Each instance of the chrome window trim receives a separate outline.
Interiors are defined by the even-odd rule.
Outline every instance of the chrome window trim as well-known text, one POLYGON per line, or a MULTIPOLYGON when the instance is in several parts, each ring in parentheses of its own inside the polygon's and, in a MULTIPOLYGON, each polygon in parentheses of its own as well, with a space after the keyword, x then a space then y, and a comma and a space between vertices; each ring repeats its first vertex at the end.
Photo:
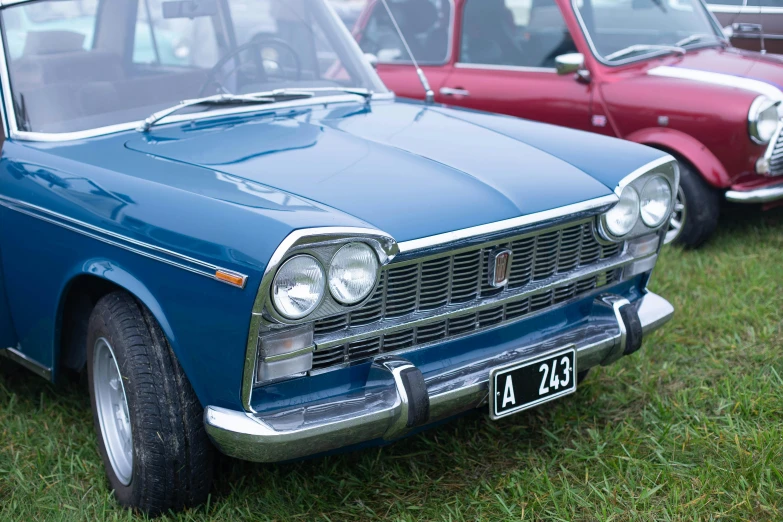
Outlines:
POLYGON ((740 5, 713 4, 706 2, 708 8, 711 12, 718 13, 741 14, 783 14, 783 7, 767 6, 758 5, 756 6, 749 6, 747 0, 743 0, 745 1, 740 5))
POLYGON ((490 235, 565 217, 577 219, 583 214, 601 209, 607 208, 616 203, 619 199, 614 193, 601 197, 574 204, 536 213, 487 224, 402 242, 398 244, 401 255, 480 236, 490 235))
POLYGON ((14 211, 66 229, 105 243, 166 264, 239 288, 233 284, 219 279, 216 274, 220 272, 241 277, 243 282, 241 288, 245 286, 248 276, 189 256, 131 238, 75 219, 39 206, 5 196, 0 195, 0 205, 14 211), (163 254, 179 261, 162 257, 163 254))
POLYGON ((558 73, 556 68, 539 67, 519 66, 494 65, 490 64, 483 64, 460 62, 455 63, 455 68, 466 69, 490 70, 497 71, 522 72, 533 72, 558 73))
MULTIPOLYGON (((650 60, 656 58, 667 55, 672 53, 664 51, 653 51, 637 57, 628 58, 616 61, 606 61, 598 51, 587 28, 582 16, 577 5, 577 0, 571 0, 571 7, 579 23, 584 38, 587 42, 593 56, 600 63, 609 67, 616 67, 633 63, 650 60)), ((711 22, 715 34, 721 41, 728 42, 720 26, 717 22, 714 16, 703 2, 696 0, 702 7, 705 14, 711 22)))
MULTIPOLYGON (((420 66, 442 67, 448 64, 452 61, 454 53, 453 50, 454 45, 455 21, 455 17, 456 7, 455 0, 448 0, 451 10, 448 26, 447 57, 442 61, 432 61, 434 62, 417 60, 420 66)), ((411 60, 389 61, 378 60, 378 65, 388 65, 393 66, 397 65, 402 66, 410 66, 414 64, 411 60)), ((376 5, 383 5, 380 2, 376 2, 376 5)), ((354 40, 356 39, 352 36, 351 36, 354 40)))

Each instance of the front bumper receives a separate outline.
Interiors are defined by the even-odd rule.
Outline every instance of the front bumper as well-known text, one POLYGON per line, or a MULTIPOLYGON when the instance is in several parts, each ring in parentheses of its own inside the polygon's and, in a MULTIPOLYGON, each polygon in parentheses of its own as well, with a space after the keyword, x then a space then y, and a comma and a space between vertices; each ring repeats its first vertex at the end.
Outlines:
POLYGON ((726 199, 731 202, 735 203, 752 204, 762 204, 771 203, 783 200, 783 181, 780 184, 770 185, 747 190, 730 190, 726 192, 726 199))
POLYGON ((652 293, 648 293, 632 305, 618 296, 607 295, 596 298, 593 306, 598 312, 582 325, 549 338, 539 344, 507 350, 490 357, 473 361, 460 367, 450 367, 424 376, 407 360, 391 356, 379 356, 373 363, 366 387, 354 394, 273 413, 255 414, 209 406, 205 409, 204 420, 207 432, 221 452, 240 459, 261 462, 278 462, 312 455, 373 440, 392 440, 403 436, 418 426, 439 421, 487 403, 489 390, 489 373, 492 368, 526 360, 568 345, 575 345, 577 350, 577 368, 582 371, 598 365, 606 365, 639 348, 642 337, 657 329, 671 319, 674 309, 664 298, 652 293))

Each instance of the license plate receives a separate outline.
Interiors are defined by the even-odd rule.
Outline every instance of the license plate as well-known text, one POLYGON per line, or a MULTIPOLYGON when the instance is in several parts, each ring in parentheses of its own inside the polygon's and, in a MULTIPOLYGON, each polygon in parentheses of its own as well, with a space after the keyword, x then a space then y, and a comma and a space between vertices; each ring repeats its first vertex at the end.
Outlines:
POLYGON ((498 419, 561 397, 576 391, 576 351, 574 347, 562 350, 520 363, 492 369, 490 373, 490 415, 492 419, 498 419))

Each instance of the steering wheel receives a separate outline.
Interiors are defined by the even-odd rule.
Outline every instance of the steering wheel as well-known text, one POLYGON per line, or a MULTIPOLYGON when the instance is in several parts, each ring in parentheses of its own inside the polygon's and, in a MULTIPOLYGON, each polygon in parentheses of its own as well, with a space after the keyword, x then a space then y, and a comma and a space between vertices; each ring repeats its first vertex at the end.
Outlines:
MULTIPOLYGON (((272 37, 255 37, 251 41, 236 48, 220 59, 211 69, 199 93, 199 97, 206 96, 206 92, 210 86, 214 84, 224 93, 229 93, 218 77, 226 78, 235 73, 243 65, 238 58, 237 63, 227 74, 221 70, 231 60, 237 58, 245 51, 254 50, 259 51, 253 54, 253 64, 260 78, 269 78, 264 62, 272 61, 264 59, 262 51, 266 48, 276 48, 284 51, 292 56, 295 69, 294 80, 300 80, 302 71, 301 60, 296 50, 289 44, 280 38, 272 37)), ((280 70, 283 70, 279 62, 275 62, 280 70)))

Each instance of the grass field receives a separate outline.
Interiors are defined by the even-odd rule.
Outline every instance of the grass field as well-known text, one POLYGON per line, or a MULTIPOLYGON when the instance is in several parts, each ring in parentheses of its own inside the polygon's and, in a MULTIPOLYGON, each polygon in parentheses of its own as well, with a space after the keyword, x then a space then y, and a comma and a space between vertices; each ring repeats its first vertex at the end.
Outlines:
MULTIPOLYGON (((255 465, 224 459, 219 466, 210 504, 170 520, 423 520, 783 520, 783 244, 783 209, 767 213, 733 211, 724 218, 718 235, 705 249, 695 252, 666 249, 651 288, 676 304, 676 320, 646 341, 643 351, 612 366, 594 371, 574 397, 494 423, 481 411, 389 447, 286 465, 255 465)), ((0 363, 0 520, 131 520, 137 517, 116 507, 107 488, 94 437, 87 393, 77 382, 55 388, 6 361, 0 363)))

